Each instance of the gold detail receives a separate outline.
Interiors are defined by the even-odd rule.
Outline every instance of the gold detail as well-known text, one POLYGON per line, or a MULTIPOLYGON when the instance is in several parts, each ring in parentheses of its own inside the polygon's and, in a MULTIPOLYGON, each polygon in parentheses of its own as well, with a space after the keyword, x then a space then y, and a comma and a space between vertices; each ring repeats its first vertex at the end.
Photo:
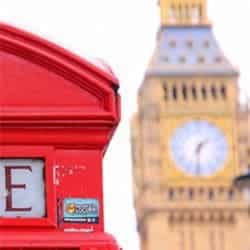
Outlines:
POLYGON ((192 25, 208 25, 207 14, 207 1, 205 0, 160 0, 161 23, 163 27, 164 26, 169 25, 169 26, 192 25))
POLYGON ((74 214, 76 210, 76 208, 75 204, 71 203, 73 204, 68 204, 66 208, 67 213, 72 214, 74 214))

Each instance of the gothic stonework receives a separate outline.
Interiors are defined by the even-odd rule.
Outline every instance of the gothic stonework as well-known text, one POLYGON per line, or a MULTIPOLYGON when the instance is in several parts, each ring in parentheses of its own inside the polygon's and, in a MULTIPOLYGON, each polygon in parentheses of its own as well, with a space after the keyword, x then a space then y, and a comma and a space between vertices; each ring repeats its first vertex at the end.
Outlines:
POLYGON ((205 0, 160 0, 161 18, 161 26, 159 30, 156 48, 148 66, 143 83, 139 91, 138 102, 138 111, 132 118, 131 133, 133 160, 134 192, 134 198, 142 250, 194 250, 198 249, 207 250, 247 250, 250 246, 250 241, 248 235, 250 228, 250 218, 247 203, 242 192, 234 189, 231 184, 234 177, 248 170, 250 166, 249 112, 248 107, 242 107, 239 102, 238 83, 238 70, 232 66, 221 50, 215 38, 207 17, 205 0))

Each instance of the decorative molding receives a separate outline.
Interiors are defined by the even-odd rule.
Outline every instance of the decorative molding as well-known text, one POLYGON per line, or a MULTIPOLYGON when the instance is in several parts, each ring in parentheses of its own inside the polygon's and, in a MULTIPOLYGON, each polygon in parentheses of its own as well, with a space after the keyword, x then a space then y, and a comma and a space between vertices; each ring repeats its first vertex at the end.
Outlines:
POLYGON ((72 112, 72 110, 67 111, 57 110, 40 110, 23 109, 19 107, 14 111, 10 109, 4 110, 2 109, 0 113, 0 120, 1 126, 9 127, 14 126, 32 126, 36 127, 61 126, 94 126, 112 126, 118 123, 120 118, 119 101, 119 95, 116 93, 119 87, 117 78, 111 73, 107 73, 86 60, 74 55, 60 47, 26 32, 14 28, 0 22, 0 51, 3 52, 2 63, 5 59, 4 54, 10 54, 39 66, 69 81, 94 96, 99 100, 103 110, 99 110, 99 112, 89 110, 88 112, 79 108, 72 112))

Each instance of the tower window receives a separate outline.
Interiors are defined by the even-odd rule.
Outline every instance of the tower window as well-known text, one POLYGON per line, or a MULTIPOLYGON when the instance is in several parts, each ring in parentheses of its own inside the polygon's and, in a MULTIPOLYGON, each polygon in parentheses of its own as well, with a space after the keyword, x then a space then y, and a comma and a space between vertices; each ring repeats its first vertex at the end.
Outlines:
POLYGON ((177 100, 177 96, 178 98, 177 93, 177 89, 175 85, 172 90, 173 99, 176 100, 177 100))
POLYGON ((168 88, 166 83, 164 81, 163 86, 164 100, 167 101, 168 99, 168 88))
POLYGON ((201 64, 205 62, 205 58, 203 56, 199 56, 201 57, 198 57, 198 62, 201 64))
POLYGON ((223 99, 226 99, 227 97, 226 89, 224 85, 222 85, 221 90, 221 95, 223 99))
POLYGON ((169 200, 173 200, 175 196, 175 193, 173 189, 172 188, 168 190, 168 196, 169 200))
POLYGON ((174 40, 172 40, 169 42, 169 46, 172 48, 176 48, 176 41, 174 40))
POLYGON ((205 101, 207 98, 207 92, 205 86, 202 86, 201 93, 202 91, 202 97, 205 101))
POLYGON ((187 100, 187 88, 185 84, 182 86, 182 91, 183 99, 186 100, 187 100))
POLYGON ((193 189, 189 189, 188 194, 190 200, 193 200, 194 196, 194 190, 193 189))
POLYGON ((202 5, 200 3, 199 8, 199 15, 200 21, 202 19, 203 13, 202 9, 202 5))
POLYGON ((187 46, 188 48, 192 48, 193 46, 193 41, 189 40, 188 42, 187 40, 187 46))
POLYGON ((185 63, 186 61, 186 57, 182 56, 179 58, 180 63, 185 63))
POLYGON ((214 198, 214 190, 213 189, 209 189, 208 194, 208 196, 209 200, 213 200, 214 198))
POLYGON ((234 196, 234 192, 231 188, 231 190, 229 190, 228 195, 228 200, 233 200, 234 196))
POLYGON ((169 60, 168 56, 163 56, 161 57, 162 61, 167 62, 169 62, 169 60))
POLYGON ((223 59, 222 58, 221 56, 217 56, 215 59, 216 63, 221 63, 223 59))
POLYGON ((210 46, 209 40, 206 40, 204 43, 204 47, 207 48, 211 47, 210 46))
POLYGON ((211 88, 211 93, 213 98, 216 99, 217 99, 217 92, 215 87, 213 85, 211 88))
POLYGON ((194 100, 197 100, 197 92, 195 86, 192 86, 192 95, 194 100))

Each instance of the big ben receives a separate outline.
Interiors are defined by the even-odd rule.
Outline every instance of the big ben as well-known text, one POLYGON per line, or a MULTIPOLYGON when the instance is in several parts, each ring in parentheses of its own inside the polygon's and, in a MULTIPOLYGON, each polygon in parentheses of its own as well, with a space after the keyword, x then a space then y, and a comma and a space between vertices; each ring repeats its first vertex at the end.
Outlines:
POLYGON ((244 193, 234 188, 231 183, 236 176, 248 170, 250 154, 249 142, 249 113, 248 108, 241 105, 239 101, 238 81, 239 73, 226 57, 218 44, 207 16, 207 0, 159 0, 161 24, 157 37, 156 47, 145 74, 144 80, 140 88, 138 98, 138 112, 133 116, 131 128, 133 163, 134 202, 136 210, 138 230, 141 243, 141 250, 246 250, 250 249, 250 242, 248 235, 250 231, 249 208, 244 193))

